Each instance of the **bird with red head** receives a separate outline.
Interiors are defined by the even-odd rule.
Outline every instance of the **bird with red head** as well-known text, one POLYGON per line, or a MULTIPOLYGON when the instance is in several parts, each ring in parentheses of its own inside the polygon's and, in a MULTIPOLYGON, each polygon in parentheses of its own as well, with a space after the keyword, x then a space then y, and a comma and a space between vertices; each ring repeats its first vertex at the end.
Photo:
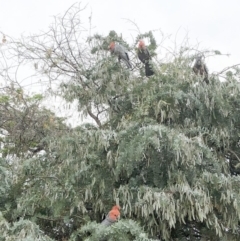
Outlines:
POLYGON ((112 41, 109 46, 109 49, 111 53, 112 54, 117 56, 119 61, 121 60, 125 63, 128 68, 132 68, 129 57, 127 51, 123 46, 112 41))
POLYGON ((146 47, 145 43, 142 39, 140 40, 139 41, 138 48, 141 49, 145 49, 146 47))
POLYGON ((113 206, 111 210, 109 212, 105 219, 103 220, 101 224, 108 226, 112 225, 113 224, 119 220, 120 216, 120 206, 116 205, 114 206, 113 206))
POLYGON ((154 73, 152 67, 149 62, 151 59, 151 57, 147 47, 146 47, 145 43, 142 39, 140 40, 139 41, 137 53, 139 59, 145 66, 145 73, 147 77, 153 75, 154 73))
POLYGON ((108 48, 109 48, 110 51, 113 51, 115 46, 115 42, 111 42, 108 48))

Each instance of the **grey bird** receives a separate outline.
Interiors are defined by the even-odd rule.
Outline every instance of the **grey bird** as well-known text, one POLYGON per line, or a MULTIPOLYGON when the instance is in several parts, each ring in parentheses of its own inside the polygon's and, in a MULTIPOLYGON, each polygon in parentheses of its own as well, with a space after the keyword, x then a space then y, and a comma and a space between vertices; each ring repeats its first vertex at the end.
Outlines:
POLYGON ((196 75, 200 75, 200 76, 204 77, 204 81, 208 84, 209 84, 208 73, 208 69, 202 58, 202 56, 197 56, 195 60, 195 63, 193 67, 193 70, 196 75))
POLYGON ((109 46, 109 51, 110 49, 111 54, 113 54, 117 56, 118 56, 118 61, 123 60, 126 65, 128 68, 132 68, 132 65, 131 65, 129 57, 127 51, 122 45, 118 44, 114 43, 116 42, 111 42, 109 46))
POLYGON ((106 226, 110 226, 116 222, 117 222, 120 217, 120 207, 117 205, 113 206, 112 208, 106 217, 101 223, 102 224, 106 226))

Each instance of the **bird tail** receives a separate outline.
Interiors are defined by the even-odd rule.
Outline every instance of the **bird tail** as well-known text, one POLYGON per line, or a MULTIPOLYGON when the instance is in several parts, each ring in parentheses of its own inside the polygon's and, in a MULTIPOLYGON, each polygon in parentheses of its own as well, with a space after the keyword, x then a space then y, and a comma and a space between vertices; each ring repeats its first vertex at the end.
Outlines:
POLYGON ((208 76, 206 76, 205 75, 204 80, 208 85, 209 83, 209 81, 208 76))
POLYGON ((131 69, 132 67, 132 66, 129 60, 125 60, 124 58, 124 61, 127 67, 131 69))
POLYGON ((147 60, 145 64, 145 73, 147 77, 150 76, 152 76, 154 73, 152 68, 151 63, 150 64, 147 60))

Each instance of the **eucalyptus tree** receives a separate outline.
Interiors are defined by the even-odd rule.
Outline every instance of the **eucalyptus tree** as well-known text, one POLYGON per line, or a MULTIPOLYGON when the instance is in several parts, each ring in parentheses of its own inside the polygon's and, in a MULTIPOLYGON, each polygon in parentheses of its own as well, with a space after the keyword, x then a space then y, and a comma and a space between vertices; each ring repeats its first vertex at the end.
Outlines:
POLYGON ((144 70, 137 59, 135 46, 139 39, 149 39, 148 49, 152 57, 157 48, 157 44, 152 32, 138 35, 134 44, 130 45, 115 31, 110 31, 107 36, 86 32, 81 22, 81 9, 74 5, 63 16, 57 17, 47 32, 12 41, 9 45, 15 56, 33 66, 38 74, 43 76, 56 85, 54 91, 69 103, 77 103, 79 113, 88 118, 92 118, 94 124, 85 123, 73 128, 55 122, 48 132, 44 134, 45 150, 44 154, 21 157, 21 166, 14 175, 26 178, 19 184, 21 188, 14 205, 9 211, 15 214, 5 217, 10 223, 10 216, 21 217, 21 220, 29 219, 53 239, 60 240, 64 238, 71 240, 161 240, 238 240, 240 232, 239 228, 240 206, 239 171, 240 161, 239 138, 240 100, 239 71, 237 67, 224 74, 225 80, 221 82, 218 75, 208 75, 209 84, 205 84, 202 77, 194 74, 190 65, 192 58, 189 49, 182 47, 175 53, 172 61, 160 64, 153 56, 154 75, 146 79, 144 70), (111 41, 119 43, 129 51, 133 70, 128 69, 109 54, 108 46, 111 41), (121 206, 121 220, 107 228, 100 224, 103 216, 115 203, 121 206), (60 132, 53 128, 59 125, 62 127, 60 132))

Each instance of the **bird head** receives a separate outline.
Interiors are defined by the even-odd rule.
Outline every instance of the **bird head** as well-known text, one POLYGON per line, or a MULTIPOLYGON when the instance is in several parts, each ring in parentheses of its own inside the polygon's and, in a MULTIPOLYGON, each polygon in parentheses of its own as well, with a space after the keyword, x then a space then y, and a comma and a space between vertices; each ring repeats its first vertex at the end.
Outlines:
POLYGON ((115 42, 111 42, 108 48, 110 49, 108 50, 113 50, 115 46, 115 42))
POLYGON ((121 209, 119 205, 116 205, 112 207, 112 210, 120 210, 121 209))
POLYGON ((145 43, 142 39, 140 40, 139 41, 138 48, 140 49, 144 49, 145 47, 145 43))
POLYGON ((202 58, 204 57, 202 55, 198 55, 196 58, 196 65, 200 66, 201 64, 202 66, 203 60, 202 58))
POLYGON ((121 209, 119 205, 114 205, 116 206, 113 206, 111 210, 108 215, 109 215, 109 216, 112 220, 116 221, 120 219, 120 209, 121 209))

